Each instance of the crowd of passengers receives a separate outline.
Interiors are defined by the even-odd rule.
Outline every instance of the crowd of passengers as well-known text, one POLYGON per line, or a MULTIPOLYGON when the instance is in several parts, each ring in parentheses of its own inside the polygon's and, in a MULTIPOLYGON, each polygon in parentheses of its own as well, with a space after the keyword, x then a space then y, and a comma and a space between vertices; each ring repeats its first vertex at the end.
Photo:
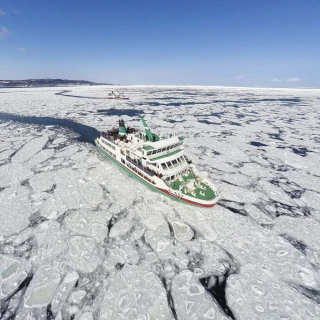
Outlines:
POLYGON ((137 168, 129 164, 127 164, 130 169, 131 169, 142 177, 146 180, 153 184, 155 184, 155 182, 148 177, 149 176, 144 175, 138 170, 137 169, 137 168))
MULTIPOLYGON (((131 140, 128 140, 126 135, 119 135, 119 129, 117 128, 113 128, 110 130, 105 131, 107 132, 101 132, 100 135, 105 138, 109 140, 113 140, 113 141, 118 139, 121 141, 129 142, 131 140)), ((133 133, 137 130, 136 129, 128 127, 126 130, 126 134, 133 133)))
POLYGON ((133 164, 141 170, 148 174, 148 175, 153 176, 155 175, 160 178, 162 177, 162 174, 158 173, 155 171, 147 167, 143 166, 141 162, 139 161, 137 161, 128 156, 126 156, 126 160, 129 162, 133 164))

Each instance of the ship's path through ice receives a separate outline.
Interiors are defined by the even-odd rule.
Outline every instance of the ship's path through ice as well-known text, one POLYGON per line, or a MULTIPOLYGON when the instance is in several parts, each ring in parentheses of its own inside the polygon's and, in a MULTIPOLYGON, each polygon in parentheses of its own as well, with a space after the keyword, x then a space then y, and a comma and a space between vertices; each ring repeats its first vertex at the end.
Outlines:
POLYGON ((72 319, 81 320, 104 319, 176 319, 299 320, 320 319, 320 112, 320 90, 302 89, 263 89, 208 87, 179 87, 125 86, 118 89, 131 99, 127 101, 105 100, 110 88, 102 87, 35 88, 0 89, 0 319, 72 319), (180 204, 147 189, 98 153, 91 142, 95 132, 116 125, 120 115, 131 126, 141 126, 133 115, 144 113, 150 127, 164 133, 175 132, 184 137, 186 153, 201 171, 221 188, 222 199, 213 209, 206 209, 180 204))

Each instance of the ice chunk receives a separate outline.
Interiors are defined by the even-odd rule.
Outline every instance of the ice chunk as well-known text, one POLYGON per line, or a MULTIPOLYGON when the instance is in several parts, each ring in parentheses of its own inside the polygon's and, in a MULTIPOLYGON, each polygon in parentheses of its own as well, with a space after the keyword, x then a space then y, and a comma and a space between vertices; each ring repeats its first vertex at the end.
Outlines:
POLYGON ((54 154, 54 150, 50 149, 45 149, 47 150, 42 150, 35 155, 30 159, 28 164, 32 167, 37 165, 51 158, 54 154))
POLYGON ((68 262, 72 267, 81 272, 88 273, 94 271, 101 262, 100 257, 98 253, 98 249, 93 239, 81 236, 74 236, 69 238, 68 243, 69 249, 68 258, 69 258, 68 262))
POLYGON ((9 164, 0 166, 0 187, 6 187, 11 186, 29 178, 33 176, 33 174, 31 170, 30 170, 26 167, 20 164, 16 163, 14 164, 9 164))
POLYGON ((90 237, 97 241, 101 241, 108 236, 108 223, 111 216, 110 214, 104 211, 100 211, 80 210, 80 211, 72 213, 67 216, 64 221, 67 228, 74 233, 90 237))
POLYGON ((35 138, 25 144, 12 158, 12 163, 16 162, 21 163, 31 158, 32 157, 41 150, 45 146, 48 141, 48 136, 40 136, 42 137, 35 138))
POLYGON ((57 222, 53 221, 45 221, 39 225, 35 231, 37 242, 39 247, 38 254, 38 259, 40 260, 53 259, 62 252, 66 249, 66 245, 64 239, 62 239, 60 231, 60 226, 57 222))
POLYGON ((78 319, 76 320, 94 320, 94 318, 92 312, 87 311, 87 312, 82 313, 78 319))
POLYGON ((297 170, 295 171, 287 171, 282 174, 289 179, 291 181, 299 185, 300 187, 308 189, 315 191, 320 192, 320 178, 316 176, 312 175, 309 174, 302 171, 297 170))
POLYGON ((39 173, 32 177, 29 181, 30 185, 34 192, 38 193, 44 191, 50 190, 54 184, 54 180, 55 174, 54 172, 42 172, 44 173, 39 173))
POLYGON ((24 259, 20 258, 15 258, 5 255, 0 255, 0 301, 6 298, 16 290, 17 290, 19 286, 27 277, 30 270, 30 263, 24 259))
POLYGON ((1 222, 0 227, 0 236, 7 236, 21 231, 29 225, 29 221, 28 219, 32 211, 30 205, 28 197, 30 191, 25 187, 17 186, 10 188, 6 189, 0 193, 0 204, 1 202, 0 219, 1 222))
POLYGON ((186 270, 181 272, 175 276, 172 282, 172 295, 175 309, 178 319, 223 319, 224 315, 220 310, 216 303, 212 298, 210 294, 206 291, 194 274, 188 270, 186 270))
POLYGON ((73 291, 71 294, 69 299, 71 303, 75 304, 79 304, 84 297, 85 297, 86 293, 86 291, 82 290, 76 290, 78 291, 73 291))
POLYGON ((68 273, 64 278, 57 289, 51 303, 51 309, 54 314, 55 314, 60 310, 62 309, 70 293, 73 289, 75 285, 79 278, 79 276, 77 272, 73 271, 69 273, 68 273))
POLYGON ((110 285, 105 295, 101 310, 100 318, 105 320, 110 319, 127 319, 134 320, 139 318, 144 319, 152 318, 152 316, 157 315, 158 319, 168 320, 173 318, 167 303, 167 298, 166 293, 160 281, 152 272, 148 272, 140 267, 136 266, 125 265, 115 276, 110 285))
POLYGON ((56 153, 55 156, 56 158, 60 157, 64 157, 69 158, 79 150, 79 147, 77 146, 69 146, 61 150, 59 151, 61 152, 56 153))
POLYGON ((173 247, 172 240, 168 238, 157 232, 151 231, 150 230, 145 233, 145 239, 150 245, 155 253, 162 259, 167 259, 171 256, 173 251, 173 247))
POLYGON ((265 194, 272 199, 278 202, 283 203, 290 205, 295 205, 295 203, 293 201, 281 188, 274 185, 268 182, 264 181, 259 181, 259 185, 265 194))
POLYGON ((320 309, 317 303, 305 297, 297 290, 280 281, 271 273, 264 269, 257 268, 253 265, 249 264, 241 268, 240 274, 231 275, 227 282, 226 295, 229 306, 232 308, 235 318, 254 319, 299 319, 314 320, 320 318, 320 309))
POLYGON ((47 306, 50 302, 60 281, 59 273, 55 269, 48 265, 42 265, 37 271, 28 288, 26 293, 25 304, 26 307, 35 307, 39 308, 45 306, 47 306))
POLYGON ((301 197, 302 202, 303 201, 309 206, 315 209, 319 209, 320 207, 320 193, 315 192, 307 190, 306 193, 305 191, 301 197))
POLYGON ((273 220, 262 212, 262 211, 255 206, 251 204, 248 204, 244 206, 244 208, 246 212, 249 216, 260 224, 269 225, 273 225, 273 220))
POLYGON ((120 237, 124 235, 129 231, 131 230, 133 226, 132 222, 127 220, 128 219, 121 219, 115 224, 111 228, 109 236, 113 238, 115 238, 120 237))
POLYGON ((126 243, 121 246, 116 246, 112 248, 107 252, 104 263, 103 262, 104 267, 108 272, 112 272, 116 269, 118 269, 122 266, 127 263, 133 265, 137 264, 139 260, 139 255, 134 245, 130 243, 126 243))
POLYGON ((182 241, 188 241, 192 239, 194 235, 194 233, 192 229, 186 224, 180 221, 175 221, 171 223, 173 224, 172 225, 175 237, 179 240, 182 241))
MULTIPOLYGON (((56 188, 53 193, 44 204, 41 212, 43 216, 50 219, 54 219, 71 209, 90 208, 99 204, 103 199, 103 191, 99 184, 80 178, 78 173, 71 169, 62 169, 55 172, 51 183, 56 183, 56 188)), ((44 177, 43 182, 47 181, 47 177, 44 177)), ((37 179, 35 179, 35 183, 37 186, 37 179)))
POLYGON ((0 160, 4 160, 8 159, 11 155, 15 153, 15 150, 9 149, 1 152, 0 150, 0 160))

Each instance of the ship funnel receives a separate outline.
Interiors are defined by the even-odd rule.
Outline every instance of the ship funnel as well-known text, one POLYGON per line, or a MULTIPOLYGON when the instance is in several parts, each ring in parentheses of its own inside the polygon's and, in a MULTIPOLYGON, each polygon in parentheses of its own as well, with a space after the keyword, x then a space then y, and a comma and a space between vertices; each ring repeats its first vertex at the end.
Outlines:
POLYGON ((124 122, 123 118, 122 120, 121 118, 119 121, 119 134, 120 136, 125 135, 126 135, 126 128, 124 122))

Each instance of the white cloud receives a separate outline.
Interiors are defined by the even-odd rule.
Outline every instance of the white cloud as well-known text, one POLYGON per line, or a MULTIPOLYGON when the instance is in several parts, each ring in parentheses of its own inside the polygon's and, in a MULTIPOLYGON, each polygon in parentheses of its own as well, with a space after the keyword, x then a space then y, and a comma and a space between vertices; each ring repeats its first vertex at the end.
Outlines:
POLYGON ((235 76, 232 78, 239 79, 243 79, 245 77, 241 76, 235 76))
POLYGON ((0 9, 0 16, 6 15, 6 12, 0 9))
POLYGON ((5 39, 9 34, 9 33, 8 29, 2 26, 0 28, 0 39, 5 39))
POLYGON ((286 79, 286 81, 290 82, 294 82, 301 81, 301 79, 297 77, 294 77, 286 79))
POLYGON ((276 82, 280 82, 283 80, 278 78, 274 78, 269 81, 276 82))
POLYGON ((26 51, 26 48, 25 47, 21 47, 20 46, 19 51, 22 52, 26 51))

